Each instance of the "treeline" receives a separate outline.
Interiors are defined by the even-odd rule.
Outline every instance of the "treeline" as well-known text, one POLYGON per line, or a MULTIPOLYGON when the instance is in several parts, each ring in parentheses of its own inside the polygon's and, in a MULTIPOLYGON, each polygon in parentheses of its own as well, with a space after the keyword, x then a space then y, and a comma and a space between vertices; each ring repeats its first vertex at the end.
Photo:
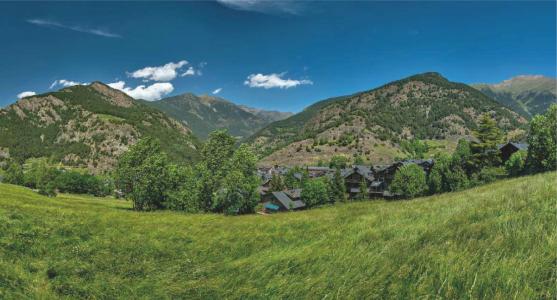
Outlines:
POLYGON ((487 114, 482 116, 478 129, 474 134, 477 140, 472 142, 460 140, 453 154, 444 153, 436 155, 434 165, 428 177, 418 165, 406 165, 398 170, 390 186, 391 191, 405 197, 414 197, 422 195, 456 191, 490 182, 506 176, 517 176, 555 170, 557 169, 557 105, 553 104, 544 115, 537 115, 531 120, 527 137, 528 149, 515 152, 504 164, 501 160, 498 145, 503 142, 503 132, 498 128, 494 119, 487 114))
POLYGON ((157 142, 150 138, 143 139, 133 146, 119 159, 115 174, 115 181, 117 189, 127 198, 132 200, 134 209, 141 210, 170 209, 191 212, 213 212, 229 214, 253 213, 259 200, 259 195, 257 190, 261 182, 256 172, 256 166, 257 158, 245 144, 235 148, 236 140, 224 131, 216 131, 210 134, 209 138, 203 146, 199 163, 192 165, 180 165, 172 164, 157 142))
POLYGON ((45 158, 29 159, 26 167, 16 162, 9 163, 2 181, 7 183, 25 186, 37 190, 41 194, 49 196, 55 196, 57 192, 81 194, 89 194, 97 196, 104 196, 111 195, 114 190, 114 184, 113 179, 109 176, 103 176, 93 175, 83 171, 61 168, 54 166, 52 162, 45 158))

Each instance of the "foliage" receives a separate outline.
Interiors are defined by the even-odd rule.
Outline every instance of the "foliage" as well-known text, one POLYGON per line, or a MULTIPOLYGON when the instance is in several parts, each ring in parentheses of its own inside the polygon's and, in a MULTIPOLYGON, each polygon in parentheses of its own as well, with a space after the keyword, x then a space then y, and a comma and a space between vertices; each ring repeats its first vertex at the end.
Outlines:
POLYGON ((333 176, 332 180, 330 180, 329 185, 330 185, 329 189, 331 193, 330 198, 332 202, 341 202, 346 201, 346 188, 344 179, 341 174, 340 169, 336 169, 333 176))
POLYGON ((331 157, 329 165, 329 168, 333 169, 338 168, 342 169, 347 167, 349 160, 346 156, 342 155, 335 155, 331 157))
POLYGON ((390 190, 394 193, 402 196, 403 197, 411 198, 423 195, 427 189, 426 180, 426 176, 424 170, 419 166, 415 164, 409 164, 403 166, 399 168, 395 174, 394 178, 390 185, 390 190))
POLYGON ((223 212, 226 214, 239 214, 252 213, 259 200, 259 195, 257 191, 260 181, 255 171, 257 159, 245 143, 239 147, 233 154, 227 165, 228 172, 225 177, 221 186, 217 192, 213 206, 213 212, 223 212))
POLYGON ((168 188, 172 181, 169 170, 169 163, 166 154, 162 152, 157 141, 150 138, 146 138, 141 140, 120 157, 118 163, 117 168, 115 172, 116 184, 126 197, 132 200, 134 205, 134 210, 152 210, 162 208, 167 199, 169 190, 168 188))
POLYGON ((8 167, 3 178, 2 182, 18 185, 23 185, 24 181, 24 176, 23 169, 21 165, 15 162, 12 162, 8 167))
POLYGON ((502 167, 485 167, 479 172, 478 177, 479 182, 484 184, 493 182, 498 179, 503 178, 506 174, 505 169, 502 167))
POLYGON ((428 142, 417 139, 411 139, 409 140, 404 140, 400 142, 401 149, 406 155, 405 159, 423 159, 425 158, 425 154, 429 151, 429 147, 428 142))
POLYGON ((312 207, 328 203, 330 201, 329 196, 329 192, 327 183, 321 178, 310 180, 304 183, 303 188, 301 194, 301 199, 305 203, 307 207, 312 207))
POLYGON ((509 159, 505 162, 505 168, 507 172, 510 176, 518 176, 522 174, 524 172, 526 159, 527 155, 527 151, 521 150, 512 154, 509 159))
POLYGON ((284 183, 287 189, 294 189, 301 188, 302 186, 302 180, 297 178, 296 178, 295 174, 303 174, 307 175, 307 172, 304 172, 300 167, 296 166, 294 167, 289 169, 284 176, 284 183))
POLYGON ((530 123, 530 129, 528 137, 528 142, 529 146, 526 161, 527 168, 534 172, 540 172, 557 169, 557 104, 552 104, 544 115, 538 115, 533 118, 530 123))
POLYGON ((273 192, 276 191, 282 191, 286 189, 286 185, 281 175, 279 174, 273 174, 270 180, 269 185, 269 191, 273 192))
POLYGON ((451 157, 446 154, 440 154, 435 159, 435 163, 428 177, 428 184, 430 193, 439 193, 455 191, 463 189, 469 185, 468 178, 466 174, 459 165, 460 159, 460 155, 458 154, 451 157))
POLYGON ((357 194, 356 199, 360 200, 364 200, 368 198, 368 188, 366 180, 363 176, 361 182, 360 180, 359 189, 359 193, 357 194))
POLYGON ((498 166, 501 162, 497 146, 501 141, 503 136, 502 131, 498 128, 495 120, 488 114, 483 114, 480 119, 478 129, 474 131, 474 135, 479 141, 471 143, 472 157, 474 168, 476 171, 485 167, 498 166))

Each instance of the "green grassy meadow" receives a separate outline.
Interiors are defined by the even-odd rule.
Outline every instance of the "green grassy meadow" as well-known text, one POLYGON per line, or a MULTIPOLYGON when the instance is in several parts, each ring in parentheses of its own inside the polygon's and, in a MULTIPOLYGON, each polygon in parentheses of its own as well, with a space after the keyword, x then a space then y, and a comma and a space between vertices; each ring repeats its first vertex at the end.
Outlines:
POLYGON ((305 211, 264 216, 254 215, 231 217, 210 214, 192 215, 174 212, 136 212, 130 210, 131 204, 125 201, 72 195, 60 195, 55 198, 46 198, 22 187, 0 184, 0 299, 37 298, 41 299, 76 298, 110 299, 119 298, 193 299, 250 298, 333 299, 414 298, 555 299, 557 250, 556 227, 557 173, 551 173, 506 180, 460 192, 396 202, 374 201, 342 204, 305 211))

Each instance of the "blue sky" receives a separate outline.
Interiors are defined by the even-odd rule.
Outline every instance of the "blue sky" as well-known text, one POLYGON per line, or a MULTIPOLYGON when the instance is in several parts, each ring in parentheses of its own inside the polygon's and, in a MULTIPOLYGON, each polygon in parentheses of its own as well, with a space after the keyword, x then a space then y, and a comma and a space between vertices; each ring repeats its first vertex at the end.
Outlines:
POLYGON ((2 72, 0 83, 0 107, 15 102, 19 93, 26 91, 42 93, 73 83, 85 83, 97 80, 110 84, 136 96, 155 98, 185 93, 208 94, 219 91, 217 95, 235 102, 261 108, 289 111, 299 111, 317 100, 373 88, 393 80, 425 71, 436 71, 453 81, 469 83, 496 82, 521 74, 538 74, 556 77, 556 2, 259 2, 255 0, 222 0, 218 2, 203 2, 43 3, 0 3, 0 68, 2 72))

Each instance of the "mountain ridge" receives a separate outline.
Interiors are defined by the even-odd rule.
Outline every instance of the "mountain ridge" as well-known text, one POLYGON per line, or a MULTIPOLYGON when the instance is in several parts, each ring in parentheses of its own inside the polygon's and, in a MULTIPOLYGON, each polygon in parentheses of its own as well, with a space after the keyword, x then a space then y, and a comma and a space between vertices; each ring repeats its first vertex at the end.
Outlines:
POLYGON ((321 160, 326 160, 336 153, 352 156, 362 156, 378 162, 393 160, 397 155, 401 155, 399 141, 412 138, 441 140, 453 140, 457 137, 470 137, 481 113, 488 112, 494 114, 502 128, 509 131, 519 128, 526 123, 526 119, 475 89, 463 83, 452 82, 435 72, 426 72, 387 83, 376 88, 344 96, 336 97, 317 102, 295 115, 284 120, 272 123, 259 131, 247 140, 263 158, 261 162, 265 164, 290 164, 309 163, 314 164, 321 160))
POLYGON ((472 84, 471 86, 477 89, 483 93, 501 103, 510 107, 524 116, 530 118, 536 114, 541 114, 545 112, 551 103, 557 102, 557 79, 541 75, 518 75, 498 83, 489 84, 485 83, 472 84))
POLYGON ((180 95, 169 97, 156 101, 144 101, 145 104, 158 109, 166 113, 191 128, 194 134, 203 139, 207 138, 210 132, 219 129, 227 129, 230 134, 239 138, 245 138, 251 135, 257 130, 274 121, 287 117, 291 113, 278 112, 252 108, 244 105, 239 105, 225 99, 219 97, 206 95, 196 95, 192 93, 185 93, 180 95))
POLYGON ((189 128, 158 110, 147 106, 124 93, 110 87, 103 83, 97 81, 87 85, 77 85, 52 92, 26 97, 0 110, 0 157, 22 161, 34 157, 49 157, 58 162, 73 166, 85 167, 95 172, 107 171, 116 165, 117 157, 142 137, 149 136, 159 140, 163 149, 173 159, 179 161, 196 160, 199 143, 189 128))

